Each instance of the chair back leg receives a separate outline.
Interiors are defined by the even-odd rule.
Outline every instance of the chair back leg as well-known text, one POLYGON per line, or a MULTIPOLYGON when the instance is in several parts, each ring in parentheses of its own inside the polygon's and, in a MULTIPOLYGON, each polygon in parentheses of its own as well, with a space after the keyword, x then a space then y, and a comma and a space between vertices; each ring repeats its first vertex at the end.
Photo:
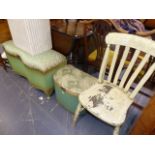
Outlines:
POLYGON ((114 128, 113 135, 119 135, 120 130, 120 126, 117 126, 114 128))

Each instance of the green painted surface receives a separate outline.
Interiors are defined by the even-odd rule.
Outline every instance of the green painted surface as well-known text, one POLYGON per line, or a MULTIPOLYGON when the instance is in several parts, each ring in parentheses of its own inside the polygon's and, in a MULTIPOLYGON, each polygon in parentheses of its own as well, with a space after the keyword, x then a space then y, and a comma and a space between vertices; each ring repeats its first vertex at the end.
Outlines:
POLYGON ((33 56, 29 54, 23 50, 19 48, 14 44, 12 40, 2 43, 4 44, 3 45, 8 54, 12 55, 13 56, 20 57, 20 60, 27 66, 31 68, 33 68, 43 72, 50 70, 56 66, 62 63, 65 63, 66 61, 66 57, 60 53, 51 49, 52 50, 45 51, 36 55, 33 56))
POLYGON ((62 105, 68 110, 71 112, 75 112, 77 106, 79 102, 78 99, 79 94, 85 90, 91 87, 97 80, 97 79, 90 75, 78 69, 71 65, 65 65, 65 66, 59 69, 54 75, 53 80, 54 78, 56 97, 57 101, 62 105))
POLYGON ((55 83, 55 88, 56 98, 58 102, 59 103, 66 109, 71 112, 74 113, 78 104, 78 96, 74 96, 66 92, 62 89, 55 83))
POLYGON ((52 92, 54 88, 53 77, 53 75, 57 69, 65 65, 67 63, 62 63, 62 64, 47 72, 48 73, 43 73, 37 70, 33 69, 30 68, 23 64, 21 60, 17 57, 11 56, 11 55, 6 53, 8 58, 9 62, 14 70, 14 71, 23 76, 27 78, 30 83, 35 87, 43 91, 48 95, 50 95, 52 92))

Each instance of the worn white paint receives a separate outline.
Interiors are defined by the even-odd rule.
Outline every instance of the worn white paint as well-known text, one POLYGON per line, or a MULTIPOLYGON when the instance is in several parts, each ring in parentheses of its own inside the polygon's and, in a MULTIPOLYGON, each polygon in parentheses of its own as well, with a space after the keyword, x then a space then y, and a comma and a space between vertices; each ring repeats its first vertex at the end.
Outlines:
POLYGON ((127 46, 131 48, 138 49, 139 51, 143 51, 150 54, 150 55, 155 56, 155 44, 153 40, 143 37, 142 37, 135 35, 131 34, 119 33, 109 33, 106 38, 105 40, 107 44, 111 44, 118 45, 127 46))
POLYGON ((99 76, 99 83, 102 83, 103 82, 103 78, 105 75, 106 68, 108 61, 108 57, 110 49, 109 46, 111 45, 108 45, 106 49, 104 57, 102 62, 100 71, 99 76))
POLYGON ((124 90, 127 91, 128 91, 131 86, 138 75, 148 60, 149 60, 150 54, 146 54, 145 56, 135 71, 132 75, 127 84, 124 90))
POLYGON ((114 83, 116 86, 121 72, 126 60, 127 56, 129 52, 130 47, 129 49, 129 47, 125 47, 125 51, 124 52, 121 60, 118 68, 114 79, 114 83))
POLYGON ((83 92, 79 94, 79 105, 74 118, 74 124, 77 120, 80 112, 81 107, 83 107, 95 116, 105 122, 115 127, 113 134, 119 134, 120 127, 125 120, 128 109, 133 102, 134 98, 155 70, 155 63, 151 66, 144 76, 133 91, 129 92, 130 87, 144 66, 148 61, 150 56, 155 57, 155 42, 151 40, 137 36, 128 34, 116 33, 109 33, 106 37, 106 42, 108 45, 102 63, 99 75, 98 83, 97 83, 88 89, 83 92), (113 58, 108 79, 109 80, 105 80, 104 77, 105 71, 107 66, 109 47, 112 43, 116 48, 113 58), (120 84, 117 83, 120 74, 122 70, 124 65, 130 48, 135 48, 135 53, 130 62, 121 80, 120 84), (126 47, 115 76, 114 79, 114 83, 111 82, 111 80, 118 53, 119 47, 122 45, 126 47), (125 87, 124 85, 128 76, 130 73, 140 53, 141 50, 146 54, 138 66, 132 74, 125 87))
POLYGON ((132 98, 134 98, 143 86, 145 83, 149 78, 155 70, 155 62, 149 69, 141 80, 138 84, 136 88, 135 90, 134 88, 134 90, 130 96, 132 98))
POLYGON ((137 51, 135 52, 133 57, 132 60, 131 62, 130 60, 130 63, 125 72, 120 83, 119 87, 122 88, 123 88, 124 85, 126 80, 127 80, 127 78, 131 71, 137 59, 139 54, 140 54, 140 51, 139 50, 135 50, 137 51))
POLYGON ((93 86, 80 94, 79 97, 79 101, 83 107, 89 111, 91 113, 100 119, 114 126, 119 126, 124 122, 126 114, 128 107, 132 104, 133 100, 129 98, 129 95, 125 93, 120 89, 111 83, 108 83, 105 81, 101 84, 98 83, 93 86), (94 98, 94 96, 96 96, 96 100, 95 98, 94 101, 94 103, 91 99, 90 101, 90 96, 92 96, 94 98), (104 89, 104 85, 106 87, 107 85, 110 89, 108 93, 105 87, 104 89), (97 103, 98 101, 102 102, 103 102, 103 104, 97 103), (94 106, 94 104, 95 104, 99 104, 97 105, 94 106), (100 91, 101 90, 103 91, 100 91), (102 101, 101 100, 102 98, 102 101), (110 110, 111 109, 113 110, 110 110))
MULTIPOLYGON (((114 50, 114 55, 112 61, 112 62, 109 73, 108 78, 108 82, 111 82, 112 77, 114 70, 115 64, 117 59, 120 46, 121 45, 116 45, 115 52, 114 50)), ((103 78, 102 76, 101 78, 103 78)))

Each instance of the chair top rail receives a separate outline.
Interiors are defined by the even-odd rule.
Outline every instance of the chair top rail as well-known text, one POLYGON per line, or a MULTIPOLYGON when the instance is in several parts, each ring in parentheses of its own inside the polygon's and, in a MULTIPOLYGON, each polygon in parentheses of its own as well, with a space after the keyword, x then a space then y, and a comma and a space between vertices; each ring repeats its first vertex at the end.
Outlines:
POLYGON ((131 34, 119 33, 113 32, 115 33, 109 33, 106 37, 105 39, 107 44, 113 44, 118 45, 127 46, 131 48, 137 49, 144 52, 149 54, 155 57, 155 41, 154 41, 150 39, 146 38, 131 34))

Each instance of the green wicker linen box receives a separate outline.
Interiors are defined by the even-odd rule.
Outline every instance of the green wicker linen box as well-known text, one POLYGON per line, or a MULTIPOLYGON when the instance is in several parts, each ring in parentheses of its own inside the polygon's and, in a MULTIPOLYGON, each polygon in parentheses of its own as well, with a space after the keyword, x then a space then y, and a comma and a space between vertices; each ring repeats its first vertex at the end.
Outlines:
POLYGON ((57 70, 57 71, 54 75, 53 80, 54 78, 54 82, 55 88, 56 98, 58 102, 59 103, 69 111, 74 113, 78 104, 78 97, 79 93, 87 89, 93 85, 97 80, 96 78, 76 68, 71 65, 67 65, 57 70))
POLYGON ((8 41, 3 43, 4 48, 8 59, 14 71, 20 75, 21 75, 28 79, 28 80, 34 87, 39 89, 46 93, 48 95, 49 95, 53 92, 54 86, 53 79, 53 75, 57 69, 61 68, 62 66, 66 65, 67 62, 66 57, 59 53, 53 50, 49 50, 34 56, 32 56, 27 53, 14 45, 13 41, 8 41))

